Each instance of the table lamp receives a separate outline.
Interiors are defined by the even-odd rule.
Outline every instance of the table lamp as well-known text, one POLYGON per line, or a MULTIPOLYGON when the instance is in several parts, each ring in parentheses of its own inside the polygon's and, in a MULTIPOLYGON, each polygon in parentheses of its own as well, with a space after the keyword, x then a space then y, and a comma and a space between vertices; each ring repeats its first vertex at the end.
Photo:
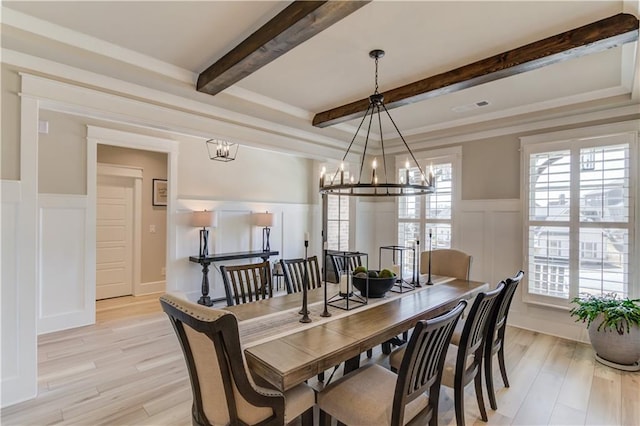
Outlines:
POLYGON ((209 211, 206 210, 202 211, 193 211, 191 214, 191 226, 200 228, 200 244, 199 257, 205 257, 209 255, 208 244, 209 231, 207 228, 216 226, 216 217, 214 211, 209 211))
POLYGON ((263 227, 263 238, 262 247, 263 251, 270 251, 270 245, 269 241, 270 231, 270 227, 273 227, 275 223, 275 218, 273 213, 266 212, 264 213, 254 213, 254 223, 256 226, 263 227))

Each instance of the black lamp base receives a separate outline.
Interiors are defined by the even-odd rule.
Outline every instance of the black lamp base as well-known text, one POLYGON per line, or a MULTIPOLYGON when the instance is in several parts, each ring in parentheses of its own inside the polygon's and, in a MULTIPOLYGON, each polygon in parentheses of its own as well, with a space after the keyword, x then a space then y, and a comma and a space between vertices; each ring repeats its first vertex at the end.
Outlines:
POLYGON ((267 252, 270 251, 270 244, 269 240, 270 234, 270 229, 269 227, 265 227, 264 229, 263 227, 263 251, 267 252))
POLYGON ((208 247, 208 243, 209 231, 205 228, 204 228, 200 230, 200 247, 199 256, 202 257, 207 257, 209 253, 208 247))

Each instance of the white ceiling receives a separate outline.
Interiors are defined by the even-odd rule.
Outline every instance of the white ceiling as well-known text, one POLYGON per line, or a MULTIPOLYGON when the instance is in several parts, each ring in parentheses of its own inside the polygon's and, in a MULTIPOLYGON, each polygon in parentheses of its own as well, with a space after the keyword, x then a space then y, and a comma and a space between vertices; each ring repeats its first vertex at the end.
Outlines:
MULTIPOLYGON (((109 75, 337 140, 349 141, 359 120, 325 129, 312 128, 310 121, 314 114, 368 96, 373 90, 374 63, 367 55, 372 48, 383 48, 387 53, 380 63, 380 90, 384 91, 482 59, 513 48, 623 12, 637 13, 638 1, 497 1, 493 2, 373 1, 215 97, 194 91, 196 76, 289 4, 275 1, 71 2, 3 1, 2 48, 23 52, 109 75)), ((618 102, 631 92, 633 79, 637 76, 637 42, 624 46, 395 109, 390 112, 404 134, 414 140, 428 139, 432 132, 500 119, 521 119, 522 114, 565 108, 614 97, 618 102), (460 112, 451 109, 487 100, 489 106, 460 112)), ((385 137, 391 139, 397 136, 384 126, 385 137)))

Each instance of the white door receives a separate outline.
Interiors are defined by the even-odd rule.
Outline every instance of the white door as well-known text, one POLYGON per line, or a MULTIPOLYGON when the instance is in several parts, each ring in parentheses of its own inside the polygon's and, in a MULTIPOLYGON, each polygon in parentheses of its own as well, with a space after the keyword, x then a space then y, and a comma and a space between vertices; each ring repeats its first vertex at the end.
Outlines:
POLYGON ((133 294, 133 211, 134 201, 134 180, 129 178, 109 176, 98 176, 96 222, 96 299, 102 299, 133 294))

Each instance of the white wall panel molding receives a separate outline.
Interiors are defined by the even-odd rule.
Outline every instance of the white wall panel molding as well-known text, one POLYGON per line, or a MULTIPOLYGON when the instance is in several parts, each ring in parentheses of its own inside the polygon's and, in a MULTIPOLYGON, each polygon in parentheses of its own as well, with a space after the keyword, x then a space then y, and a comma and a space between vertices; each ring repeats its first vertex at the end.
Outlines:
MULTIPOLYGON (((217 214, 217 228, 210 228, 210 253, 216 253, 261 250, 262 240, 262 228, 253 226, 252 213, 269 211, 276 215, 276 224, 271 229, 270 245, 273 250, 278 250, 281 254, 269 260, 273 263, 276 259, 302 257, 304 253, 304 232, 310 232, 309 256, 321 254, 322 245, 321 240, 320 205, 314 204, 243 202, 225 200, 179 199, 176 215, 177 246, 176 274, 181 278, 177 287, 167 290, 186 294, 190 300, 197 300, 200 295, 202 272, 200 265, 188 261, 189 256, 197 255, 199 248, 198 228, 191 227, 189 223, 192 211, 212 210, 217 214)), ((224 298, 224 289, 219 269, 220 264, 211 265, 209 273, 210 296, 215 299, 224 298)), ((257 258, 225 263, 237 264, 261 261, 257 258)))
POLYGON ((86 284, 92 275, 85 259, 89 251, 86 245, 86 235, 91 225, 87 220, 87 197, 78 195, 40 194, 38 198, 40 223, 39 234, 39 247, 38 316, 37 334, 42 334, 90 324, 95 322, 95 289, 87 288, 86 284))
POLYGON ((2 202, 10 204, 19 204, 21 201, 21 182, 14 180, 0 180, 0 189, 2 197, 2 202))
POLYGON ((20 146, 20 168, 21 172, 20 183, 2 181, 2 210, 2 296, 1 300, 2 322, 2 343, 1 398, 0 405, 3 407, 35 397, 37 392, 37 355, 36 310, 37 302, 38 252, 37 157, 38 102, 33 99, 24 99, 21 103, 20 146), (15 249, 11 252, 4 247, 7 243, 15 249))
POLYGON ((471 271, 471 279, 485 281, 494 284, 508 276, 515 274, 521 267, 521 225, 520 200, 465 200, 460 203, 459 238, 459 247, 464 251, 473 255, 473 261, 471 271))
POLYGON ((2 381, 2 406, 6 406, 9 399, 5 393, 19 386, 20 374, 19 364, 20 360, 19 345, 21 329, 19 324, 18 273, 18 254, 20 237, 18 233, 19 223, 21 195, 21 185, 19 181, 12 181, 2 180, 0 189, 2 195, 1 214, 1 227, 0 231, 2 235, 1 246, 1 280, 2 284, 0 302, 1 300, 1 325, 2 369, 1 373, 2 381))

